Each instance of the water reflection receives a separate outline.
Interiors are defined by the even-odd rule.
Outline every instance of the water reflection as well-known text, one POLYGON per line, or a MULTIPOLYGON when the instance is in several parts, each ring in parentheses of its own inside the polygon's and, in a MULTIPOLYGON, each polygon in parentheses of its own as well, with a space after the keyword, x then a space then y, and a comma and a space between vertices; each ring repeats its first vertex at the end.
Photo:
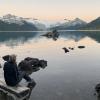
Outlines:
POLYGON ((12 46, 10 47, 16 46, 20 44, 23 44, 29 40, 35 38, 33 37, 37 37, 35 36, 39 33, 37 32, 0 32, 0 44, 4 44, 3 43, 7 46, 12 46))
MULTIPOLYGON (((55 41, 51 40, 53 39, 48 39, 44 37, 39 36, 45 33, 38 33, 38 35, 33 36, 33 38, 31 34, 28 38, 26 34, 25 40, 24 39, 20 40, 20 36, 18 37, 13 38, 13 37, 8 39, 7 37, 1 35, 0 38, 1 47, 0 56, 13 53, 18 55, 18 62, 25 58, 26 57, 30 56, 31 57, 45 59, 48 61, 48 66, 47 68, 36 73, 32 74, 32 76, 35 80, 37 84, 32 93, 30 100, 97 100, 97 98, 93 95, 95 90, 94 89, 97 83, 100 83, 100 33, 98 32, 61 32, 59 38, 55 41), (71 52, 67 54, 66 55, 62 49, 64 47, 72 47, 75 49, 69 51, 71 52), (4 45, 9 41, 13 41, 9 43, 11 44, 13 42, 18 43, 14 48, 9 48, 9 45, 4 45), (80 44, 86 47, 85 49, 81 49, 77 48, 80 44), (23 42, 22 42, 22 46, 21 44, 20 46, 21 42, 18 41, 25 41, 23 42)), ((23 33, 22 38, 25 34, 26 33, 23 33)), ((1 58, 0 61, 2 61, 1 58)))
MULTIPOLYGON (((44 37, 38 35, 42 35, 46 33, 47 32, 0 32, 0 44, 5 44, 7 46, 11 46, 12 47, 16 46, 20 44, 23 44, 34 38, 34 39, 38 38, 39 39, 44 37)), ((100 43, 100 32, 75 32, 71 31, 73 32, 59 32, 60 36, 58 39, 60 38, 63 38, 69 40, 75 40, 73 41, 77 42, 81 40, 86 37, 90 37, 91 38, 99 43, 100 43)), ((53 38, 54 41, 57 40, 56 38, 53 38)))
POLYGON ((86 37, 89 37, 93 39, 98 42, 100 42, 100 32, 87 32, 89 31, 85 32, 84 31, 82 32, 64 32, 60 33, 60 36, 64 38, 71 39, 75 40, 76 42, 81 40, 82 39, 86 37))

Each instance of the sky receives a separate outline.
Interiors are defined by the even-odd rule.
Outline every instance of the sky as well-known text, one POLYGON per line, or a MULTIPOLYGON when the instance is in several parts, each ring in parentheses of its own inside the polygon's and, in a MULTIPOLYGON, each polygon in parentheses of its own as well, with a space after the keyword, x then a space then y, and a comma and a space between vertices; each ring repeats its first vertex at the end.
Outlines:
POLYGON ((90 21, 100 16, 100 0, 0 0, 0 16, 2 16, 6 14, 12 14, 23 17, 29 17, 36 18, 42 20, 62 20, 66 18, 67 19, 73 19, 77 17, 78 17, 84 20, 89 21, 90 21))

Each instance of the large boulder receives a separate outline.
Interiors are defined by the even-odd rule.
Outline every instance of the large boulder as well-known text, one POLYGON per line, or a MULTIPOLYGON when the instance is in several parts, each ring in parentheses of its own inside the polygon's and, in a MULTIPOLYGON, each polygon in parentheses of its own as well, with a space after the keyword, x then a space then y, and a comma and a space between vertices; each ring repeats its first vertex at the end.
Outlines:
POLYGON ((28 58, 26 58, 19 63, 18 66, 19 69, 26 72, 28 74, 32 74, 33 72, 37 72, 38 71, 42 68, 43 70, 47 65, 47 61, 43 60, 40 60, 36 58, 26 57, 28 58))

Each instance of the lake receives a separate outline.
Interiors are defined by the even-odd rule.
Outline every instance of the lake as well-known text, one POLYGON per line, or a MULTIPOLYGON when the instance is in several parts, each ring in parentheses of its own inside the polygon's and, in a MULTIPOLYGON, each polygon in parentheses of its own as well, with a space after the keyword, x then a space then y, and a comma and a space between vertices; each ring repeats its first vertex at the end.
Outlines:
MULTIPOLYGON (((32 57, 46 60, 48 61, 48 65, 45 69, 41 69, 41 70, 35 73, 33 73, 31 77, 35 80, 37 84, 32 93, 31 96, 30 100, 97 100, 96 96, 94 96, 95 91, 94 88, 98 82, 99 84, 100 82, 100 32, 73 32, 67 31, 69 32, 61 32, 59 33, 60 35, 58 39, 56 40, 53 39, 40 36, 42 34, 44 34, 44 32, 28 32, 30 33, 24 32, 0 32, 0 63, 3 65, 4 62, 1 57, 7 54, 16 54, 17 56, 17 62, 19 62, 25 58, 26 57, 32 57), (64 52, 63 47, 73 47, 74 49, 67 53, 64 52), (85 48, 81 49, 78 48, 78 46, 85 46, 85 48)), ((2 69, 0 69, 1 71, 0 77, 3 77, 2 69)))

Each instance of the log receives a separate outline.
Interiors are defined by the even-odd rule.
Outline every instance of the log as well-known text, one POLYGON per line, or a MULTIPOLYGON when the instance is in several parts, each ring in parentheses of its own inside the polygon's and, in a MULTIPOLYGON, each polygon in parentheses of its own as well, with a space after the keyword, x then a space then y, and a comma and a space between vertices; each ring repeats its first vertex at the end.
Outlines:
POLYGON ((28 100, 26 98, 30 95, 29 92, 30 94, 30 89, 28 87, 19 85, 15 86, 16 87, 7 86, 4 80, 5 79, 0 79, 0 100, 28 100))

